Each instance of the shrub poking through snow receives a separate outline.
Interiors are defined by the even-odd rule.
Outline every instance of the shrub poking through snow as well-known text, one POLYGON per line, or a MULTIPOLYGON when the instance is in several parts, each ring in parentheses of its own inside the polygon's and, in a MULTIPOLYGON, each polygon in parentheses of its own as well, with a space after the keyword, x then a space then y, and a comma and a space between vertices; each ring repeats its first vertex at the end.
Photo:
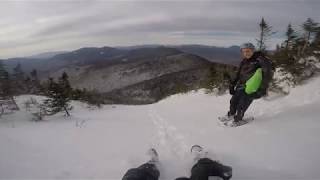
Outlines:
POLYGON ((24 102, 24 106, 26 111, 30 112, 33 116, 33 120, 36 121, 41 121, 43 120, 45 115, 46 115, 46 112, 44 104, 39 103, 35 98, 31 97, 30 99, 24 102))

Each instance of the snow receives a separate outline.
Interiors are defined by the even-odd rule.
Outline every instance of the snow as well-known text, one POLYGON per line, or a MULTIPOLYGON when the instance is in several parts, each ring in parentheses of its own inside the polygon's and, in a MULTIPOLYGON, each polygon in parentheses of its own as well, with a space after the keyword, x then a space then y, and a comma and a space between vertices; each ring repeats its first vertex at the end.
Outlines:
POLYGON ((314 51, 315 54, 320 54, 320 51, 314 51))
POLYGON ((276 69, 273 76, 275 83, 280 88, 281 88, 284 93, 289 93, 291 88, 294 87, 294 83, 293 82, 294 78, 292 74, 291 73, 286 71, 282 68, 276 68, 276 69))
POLYGON ((49 117, 45 121, 39 122, 29 121, 33 118, 21 105, 32 96, 40 101, 43 97, 27 95, 17 97, 17 101, 22 110, 16 113, 3 116, 0 120, 0 179, 105 179, 109 180, 121 179, 127 169, 138 166, 147 160, 146 151, 151 147, 155 147, 158 151, 161 163, 161 180, 173 179, 182 176, 188 176, 192 162, 190 154, 190 147, 195 144, 203 145, 209 152, 210 157, 234 168, 233 180, 246 179, 320 179, 320 155, 319 157, 320 141, 319 137, 320 131, 319 111, 320 103, 320 78, 318 77, 303 85, 291 89, 289 95, 281 97, 255 100, 246 115, 256 117, 252 123, 236 128, 226 128, 218 125, 216 117, 226 114, 229 105, 230 95, 217 96, 205 94, 204 90, 171 96, 155 104, 135 106, 119 105, 106 105, 101 108, 88 108, 86 104, 74 100, 73 104, 72 117, 66 118, 61 114, 49 117))
POLYGON ((320 67, 320 63, 319 58, 318 58, 314 56, 310 56, 306 58, 306 65, 308 65, 319 69, 320 67))

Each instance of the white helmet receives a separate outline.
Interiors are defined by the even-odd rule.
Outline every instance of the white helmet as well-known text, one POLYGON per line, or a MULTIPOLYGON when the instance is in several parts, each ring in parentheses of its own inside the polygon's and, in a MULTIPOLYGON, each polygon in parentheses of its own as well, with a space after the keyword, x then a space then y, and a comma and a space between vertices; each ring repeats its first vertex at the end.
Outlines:
POLYGON ((248 48, 254 50, 255 50, 255 47, 252 43, 248 42, 249 43, 245 43, 240 46, 240 49, 248 48))

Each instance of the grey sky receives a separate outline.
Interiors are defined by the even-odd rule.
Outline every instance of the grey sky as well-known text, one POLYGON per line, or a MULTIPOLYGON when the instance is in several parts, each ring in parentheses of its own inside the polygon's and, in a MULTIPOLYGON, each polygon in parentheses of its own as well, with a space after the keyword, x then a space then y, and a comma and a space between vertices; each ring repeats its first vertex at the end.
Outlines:
POLYGON ((23 0, 18 1, 0 1, 0 58, 26 56, 47 51, 68 50, 91 46, 120 46, 144 44, 203 44, 221 46, 237 45, 247 41, 255 42, 258 32, 258 24, 263 15, 277 33, 269 40, 269 48, 274 48, 275 44, 282 40, 284 32, 290 21, 296 29, 309 17, 320 22, 320 1, 314 0, 237 0, 188 1, 180 0, 175 1, 151 0, 147 1, 131 0, 126 1, 88 0, 49 1, 39 0, 35 1, 23 0))

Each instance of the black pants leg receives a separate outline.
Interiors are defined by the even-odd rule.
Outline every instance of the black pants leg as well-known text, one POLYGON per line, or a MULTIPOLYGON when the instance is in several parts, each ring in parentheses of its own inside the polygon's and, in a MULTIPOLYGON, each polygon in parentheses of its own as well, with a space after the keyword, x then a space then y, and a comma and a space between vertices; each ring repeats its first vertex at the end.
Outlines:
POLYGON ((137 168, 133 168, 128 170, 123 177, 122 180, 158 180, 160 175, 160 173, 158 169, 155 164, 151 163, 146 163, 144 164, 143 164, 137 168))
POLYGON ((243 92, 243 94, 240 99, 237 107, 237 113, 235 117, 235 121, 241 121, 243 118, 246 111, 252 102, 254 100, 251 98, 243 92))
POLYGON ((191 175, 190 179, 195 180, 206 180, 211 179, 208 177, 219 177, 223 179, 224 180, 229 180, 232 176, 232 167, 223 165, 223 164, 217 162, 207 158, 202 158, 192 167, 191 171, 191 175))
POLYGON ((241 91, 243 90, 238 90, 240 89, 236 90, 230 101, 230 108, 228 114, 229 115, 235 115, 237 111, 237 109, 241 96, 241 91))
POLYGON ((254 100, 246 94, 243 89, 238 89, 232 97, 230 101, 230 106, 229 115, 235 115, 235 121, 241 121, 244 116, 244 115, 246 111, 252 102, 254 100))

